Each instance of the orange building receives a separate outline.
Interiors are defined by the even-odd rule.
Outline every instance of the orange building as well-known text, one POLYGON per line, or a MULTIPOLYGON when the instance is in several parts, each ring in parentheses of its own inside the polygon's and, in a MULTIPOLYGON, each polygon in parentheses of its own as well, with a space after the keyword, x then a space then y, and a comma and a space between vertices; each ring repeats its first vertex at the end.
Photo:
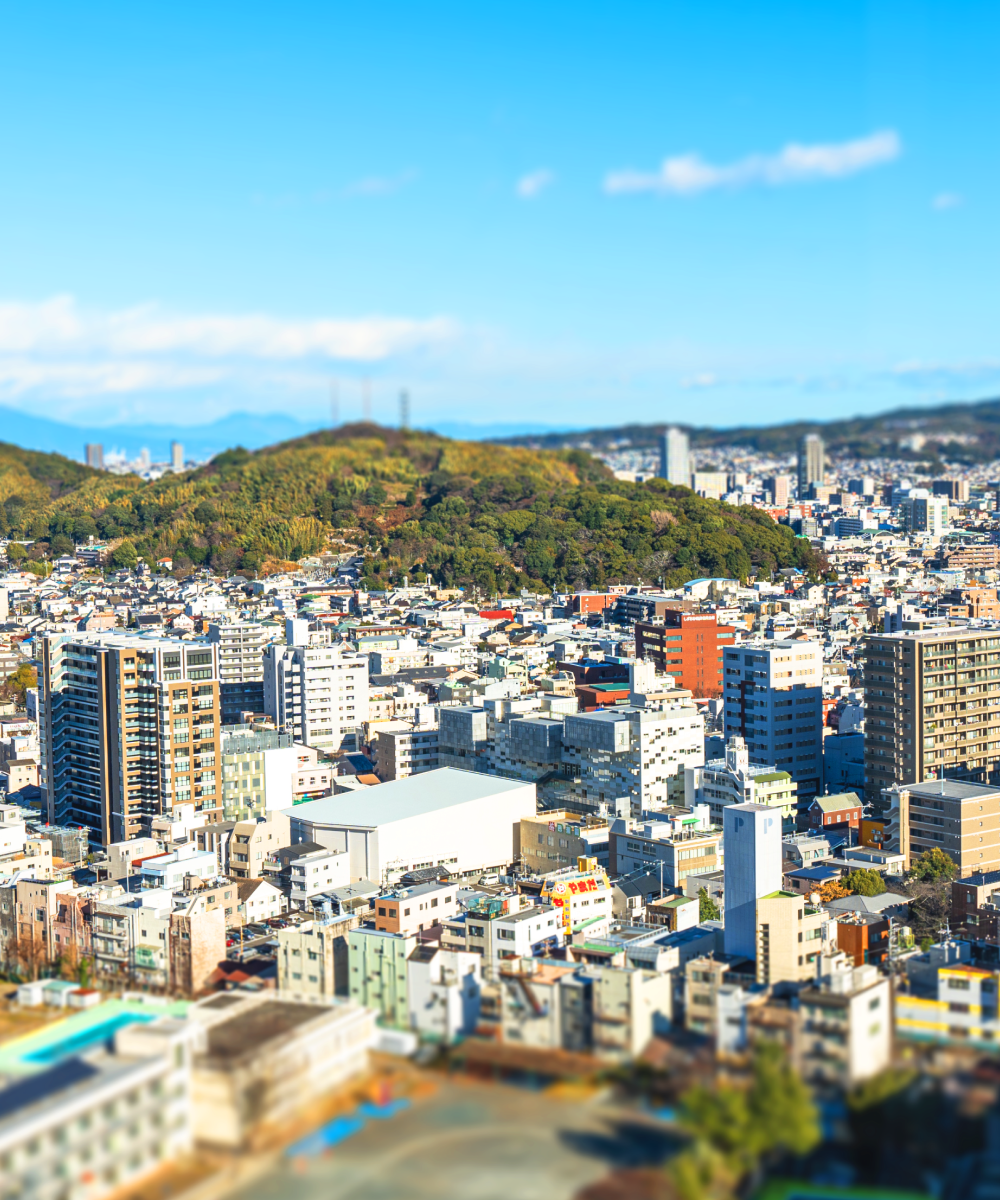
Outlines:
POLYGON ((715 613, 689 613, 669 608, 663 613, 663 625, 639 622, 634 625, 637 658, 652 661, 660 673, 675 676, 680 687, 690 690, 694 696, 710 698, 721 696, 723 688, 723 649, 735 642, 735 630, 728 626, 720 626, 715 613))
POLYGON ((879 964, 884 960, 888 951, 889 920, 878 914, 851 912, 840 918, 836 925, 838 948, 852 960, 855 966, 861 966, 867 963, 879 964))

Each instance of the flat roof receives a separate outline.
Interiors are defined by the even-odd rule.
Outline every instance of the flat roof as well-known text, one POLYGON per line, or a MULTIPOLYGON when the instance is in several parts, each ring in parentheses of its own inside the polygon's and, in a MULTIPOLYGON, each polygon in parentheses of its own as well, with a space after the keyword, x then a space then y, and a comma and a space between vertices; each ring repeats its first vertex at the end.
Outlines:
POLYGON ((210 1058, 227 1060, 238 1059, 257 1050, 268 1042, 281 1037, 304 1025, 329 1015, 332 1010, 324 1006, 276 1000, 268 1000, 209 1027, 207 1031, 207 1054, 210 1058))
POLYGON ((996 795, 1000 788, 950 779, 938 780, 933 779, 918 783, 899 786, 899 790, 923 797, 943 797, 947 799, 958 800, 996 795))
POLYGON ((381 784, 376 788, 324 797, 283 810, 291 817, 323 825, 371 828, 533 786, 529 783, 446 767, 381 784))

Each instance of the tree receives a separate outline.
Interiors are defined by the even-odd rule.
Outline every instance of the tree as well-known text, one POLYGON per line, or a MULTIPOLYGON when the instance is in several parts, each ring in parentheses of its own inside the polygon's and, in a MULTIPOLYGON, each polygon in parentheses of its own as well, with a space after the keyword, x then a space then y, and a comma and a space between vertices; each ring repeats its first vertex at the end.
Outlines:
POLYGON ((845 884, 855 895, 870 897, 880 895, 886 892, 886 886, 882 875, 878 870, 870 868, 859 868, 849 872, 844 879, 845 884))
POLYGON ((73 553, 75 548, 72 540, 63 534, 57 534, 51 539, 50 546, 50 552, 53 557, 58 557, 73 553))
POLYGON ((9 543, 7 549, 7 558, 9 562, 20 562, 27 558, 27 551, 25 547, 19 543, 9 543))
POLYGON ((820 900, 826 904, 833 900, 842 898, 851 894, 851 890, 843 879, 831 879, 821 886, 819 890, 820 900))
POLYGON ((821 1133, 818 1112, 805 1084, 789 1066, 781 1048, 773 1043, 763 1043, 755 1049, 750 1087, 742 1088, 726 1083, 713 1087, 697 1086, 686 1092, 681 1100, 679 1122, 692 1136, 694 1145, 674 1167, 675 1179, 682 1177, 695 1161, 713 1153, 719 1156, 727 1172, 741 1180, 753 1174, 766 1162, 783 1154, 805 1155, 821 1141, 821 1133))
POLYGON ((377 507, 383 505, 387 498, 387 493, 385 487, 376 479, 368 488, 364 496, 364 502, 368 505, 377 507))
POLYGON ((110 558, 110 566, 117 570, 127 569, 131 570, 135 568, 138 560, 138 555, 135 546, 131 540, 125 538, 112 552, 110 558))
POLYGON ((699 921, 718 920, 720 917, 720 911, 718 905, 709 895, 706 888, 702 887, 698 892, 699 910, 699 921))
POLYGON ((933 882, 953 879, 957 873, 958 867, 952 858, 941 849, 936 847, 922 853, 912 865, 911 876, 915 879, 928 882, 933 882))
POLYGON ((38 682, 36 669, 28 663, 22 663, 14 672, 9 675, 0 689, 6 697, 14 699, 21 706, 25 705, 25 694, 27 689, 36 688, 38 682))

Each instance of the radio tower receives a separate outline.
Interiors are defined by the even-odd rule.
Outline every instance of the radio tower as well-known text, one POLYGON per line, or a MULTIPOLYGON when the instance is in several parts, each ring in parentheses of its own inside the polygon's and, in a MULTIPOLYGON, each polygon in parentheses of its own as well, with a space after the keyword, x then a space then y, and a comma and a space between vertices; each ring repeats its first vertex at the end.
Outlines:
POLYGON ((371 412, 371 400, 370 381, 366 379, 363 383, 363 421, 370 424, 372 419, 371 412))
POLYGON ((331 421, 332 428, 336 429, 340 426, 338 390, 336 380, 332 380, 330 387, 331 421))
POLYGON ((407 390, 400 393, 399 401, 400 415, 400 428, 407 431, 410 427, 410 399, 407 390))

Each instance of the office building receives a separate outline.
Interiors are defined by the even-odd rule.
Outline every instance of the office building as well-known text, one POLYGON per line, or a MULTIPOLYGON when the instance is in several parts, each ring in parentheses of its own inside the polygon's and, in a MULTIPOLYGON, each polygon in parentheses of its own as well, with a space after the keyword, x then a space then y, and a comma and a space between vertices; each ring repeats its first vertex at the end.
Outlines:
POLYGON ((691 459, 688 434, 675 427, 666 429, 660 440, 660 468, 659 475, 670 483, 686 487, 690 486, 690 465, 691 459))
POLYGON ((662 877, 664 889, 674 890, 682 888, 689 876, 705 875, 718 870, 721 865, 719 852, 723 832, 708 823, 706 811, 699 814, 685 813, 680 817, 664 821, 651 820, 639 821, 618 818, 612 821, 609 836, 609 863, 612 874, 619 875, 647 871, 657 878, 662 877))
POLYGON ((780 892, 782 882, 781 817, 767 806, 756 804, 728 805, 723 812, 723 845, 726 876, 725 897, 725 953, 755 959, 757 954, 757 905, 759 898, 780 892))
POLYGON ((772 640, 754 644, 744 644, 724 651, 724 730, 727 741, 736 736, 744 738, 751 763, 773 766, 777 771, 787 771, 796 783, 799 802, 807 800, 819 791, 822 777, 822 703, 823 651, 819 642, 772 640))
POLYGON ((809 496, 814 485, 823 485, 825 481, 825 446, 822 438, 818 434, 812 433, 804 436, 799 442, 797 463, 798 495, 801 501, 809 496))
POLYGON ((171 469, 175 472, 180 472, 184 470, 184 460, 183 445, 177 441, 172 441, 170 445, 170 457, 171 469))
POLYGON ((352 653, 330 645, 326 634, 309 634, 307 621, 290 619, 286 624, 286 645, 270 644, 264 654, 264 705, 266 713, 304 745, 335 752, 347 741, 354 745, 360 726, 368 719, 368 655, 352 653))
POLYGON ((589 713, 566 715, 562 735, 562 760, 567 796, 591 809, 609 811, 621 816, 631 816, 683 802, 685 768, 704 762, 704 719, 692 703, 679 702, 658 710, 627 706, 589 713))
POLYGON ((723 691, 723 650, 735 643, 735 630, 730 626, 720 626, 715 613, 690 613, 675 609, 666 609, 663 614, 662 623, 635 622, 636 658, 654 663, 658 674, 673 676, 678 686, 692 692, 698 698, 721 696, 723 691))
POLYGON ((85 451, 86 465, 97 470, 104 470, 104 465, 103 444, 89 443, 85 447, 85 451))
POLYGON ((906 531, 912 533, 926 533, 932 536, 939 536, 950 528, 949 519, 950 501, 945 497, 928 495, 925 490, 922 494, 915 492, 901 501, 899 507, 900 521, 906 531))
POLYGON ((783 508, 788 506, 790 497, 790 478, 786 475, 776 475, 765 480, 765 490, 770 494, 772 504, 776 507, 783 508))
POLYGON ((218 646, 220 697, 223 724, 230 725, 240 724, 245 712, 264 714, 264 649, 267 633, 260 623, 247 621, 224 623, 210 622, 208 634, 210 642, 218 646))
POLYGON ((518 855, 521 818, 535 814, 535 785, 447 768, 443 768, 357 792, 345 793, 302 803, 289 810, 292 844, 307 841, 351 854, 351 880, 395 881, 408 871, 445 865, 451 877, 506 870, 518 855))
POLYGON ((980 628, 946 626, 869 636, 864 643, 863 682, 866 700, 865 745, 865 800, 881 813, 883 789, 944 776, 986 784, 1000 783, 1000 633, 980 628))
POLYGON ((958 865, 958 877, 1000 870, 1000 788, 950 779, 926 780, 920 783, 893 787, 884 792, 883 803, 888 810, 887 848, 905 856, 905 866, 909 870, 913 858, 931 849, 941 849, 958 865))
POLYGON ((849 478, 847 488, 848 492, 855 495, 868 496, 875 496, 875 482, 874 477, 868 476, 849 478))
POLYGON ((206 822, 220 819, 223 806, 219 778, 221 724, 216 649, 209 642, 96 633, 92 634, 47 634, 39 639, 39 721, 40 775, 50 823, 87 827, 92 842, 103 846, 150 833, 153 820, 171 813, 176 805, 193 803, 206 822))
POLYGON ((944 497, 957 503, 967 503, 970 498, 970 485, 968 480, 943 479, 934 481, 932 485, 932 495, 940 497, 944 497))

